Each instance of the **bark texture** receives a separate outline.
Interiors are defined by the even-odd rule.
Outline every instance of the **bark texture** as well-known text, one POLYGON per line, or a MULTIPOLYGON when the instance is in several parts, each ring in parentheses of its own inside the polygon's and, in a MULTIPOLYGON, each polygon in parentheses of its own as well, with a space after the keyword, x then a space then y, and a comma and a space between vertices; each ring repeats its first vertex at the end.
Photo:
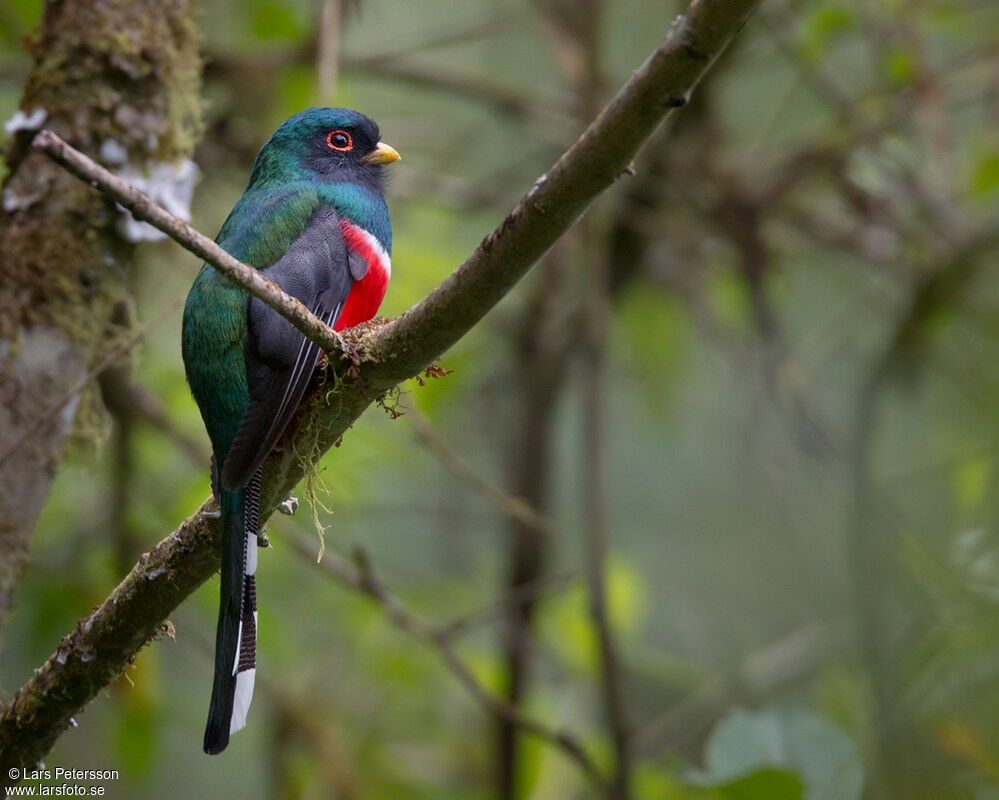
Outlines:
MULTIPOLYGON (((14 134, 7 153, 9 173, 4 185, 0 229, 0 453, 6 453, 0 461, 0 627, 8 614, 27 556, 31 533, 48 494, 80 397, 72 397, 40 427, 37 416, 78 384, 109 343, 108 324, 114 306, 127 295, 123 281, 133 246, 118 236, 115 205, 30 148, 33 125, 14 134), (23 444, 7 452, 28 428, 37 428, 23 444)), ((134 168, 189 157, 200 125, 198 36, 191 20, 192 0, 49 0, 40 29, 28 44, 34 63, 20 103, 23 116, 43 124, 96 158, 103 147, 134 168)))

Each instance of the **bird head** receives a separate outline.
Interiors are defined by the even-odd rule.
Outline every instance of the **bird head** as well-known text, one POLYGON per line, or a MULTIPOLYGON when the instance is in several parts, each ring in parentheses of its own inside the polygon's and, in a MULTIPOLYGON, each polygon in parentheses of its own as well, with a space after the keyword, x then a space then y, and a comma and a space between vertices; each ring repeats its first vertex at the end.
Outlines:
POLYGON ((251 177, 251 183, 308 179, 365 184, 380 188, 382 167, 400 159, 399 152, 380 140, 378 126, 369 118, 354 110, 343 108, 316 107, 307 109, 290 118, 277 129, 258 155, 251 177))

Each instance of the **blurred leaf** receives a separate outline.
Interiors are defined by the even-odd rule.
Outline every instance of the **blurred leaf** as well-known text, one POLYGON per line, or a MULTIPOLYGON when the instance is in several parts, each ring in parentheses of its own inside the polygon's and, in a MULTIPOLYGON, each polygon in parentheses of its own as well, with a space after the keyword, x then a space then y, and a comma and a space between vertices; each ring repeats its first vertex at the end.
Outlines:
POLYGON ((293 40, 299 38, 304 32, 302 23, 291 10, 288 5, 277 0, 254 0, 249 9, 250 30, 254 36, 261 40, 267 41, 284 40, 293 40))
POLYGON ((915 78, 917 70, 915 56, 911 51, 901 48, 894 48, 887 53, 884 60, 884 65, 886 76, 891 83, 897 86, 902 86, 912 83, 915 78))
POLYGON ((999 187, 999 150, 988 150, 980 156, 974 168, 971 183, 971 191, 974 196, 978 197, 992 193, 999 187))
POLYGON ((542 779, 543 769, 547 762, 556 767, 563 766, 559 758, 551 759, 551 749, 548 744, 537 737, 529 736, 521 736, 519 746, 519 767, 517 777, 516 796, 524 798, 532 797, 542 779))
POLYGON ((718 318, 719 323, 737 330, 745 329, 749 321, 749 311, 744 282, 738 274, 732 271, 726 270, 715 275, 709 286, 708 297, 712 310, 718 318))
POLYGON ((754 770, 769 767, 790 768, 800 775, 805 785, 804 800, 858 800, 863 786, 863 773, 859 752, 847 734, 806 709, 772 710, 757 712, 736 709, 716 725, 706 746, 704 771, 697 776, 697 783, 710 785, 725 780, 735 780, 754 770))
POLYGON ((717 787, 717 791, 727 800, 800 800, 804 797, 802 782, 796 773, 771 768, 758 770, 743 777, 717 787))
POLYGON ((589 617, 585 587, 576 585, 547 602, 542 608, 540 628, 552 646, 552 652, 557 653, 567 666, 585 672, 590 672, 595 668, 597 661, 597 644, 589 617))
POLYGON ((965 513, 972 511, 982 503, 990 476, 990 463, 988 459, 981 457, 966 458, 958 464, 954 474, 954 490, 958 509, 965 513))
POLYGON ((687 780, 665 773, 651 774, 645 771, 636 782, 641 788, 639 797, 667 800, 803 800, 803 788, 801 778, 791 771, 766 767, 751 771, 737 778, 715 782, 708 780, 687 780))
POLYGON ((43 6, 43 0, 3 0, 9 9, 3 21, 13 23, 8 27, 0 24, 0 40, 5 40, 9 42, 20 50, 19 36, 37 25, 41 17, 43 6))
POLYGON ((646 762, 641 762, 635 765, 633 777, 635 796, 652 800, 675 798, 682 789, 674 773, 661 764, 646 762))
POLYGON ((498 694, 502 692, 505 682, 503 667, 498 651, 480 648, 468 648, 467 652, 463 652, 463 657, 466 663, 473 673, 479 684, 488 691, 498 694))
MULTIPOLYGON (((589 609, 588 592, 582 582, 547 602, 543 607, 540 628, 552 643, 553 649, 571 667, 586 672, 594 671, 598 663, 598 645, 589 609)), ((608 605, 610 618, 617 635, 626 638, 636 636, 644 615, 646 590, 641 577, 635 569, 619 558, 611 557, 607 565, 608 605)))
POLYGON ((842 4, 829 3, 821 5, 806 16, 802 25, 801 43, 805 52, 814 57, 821 55, 833 41, 855 29, 857 25, 857 17, 854 10, 842 4))
POLYGON ((621 339, 622 358, 627 361, 630 374, 644 393, 649 406, 660 414, 668 409, 672 391, 679 383, 677 378, 685 364, 690 342, 687 312, 679 298, 663 293, 649 291, 647 286, 638 284, 622 298, 615 316, 615 332, 621 339))

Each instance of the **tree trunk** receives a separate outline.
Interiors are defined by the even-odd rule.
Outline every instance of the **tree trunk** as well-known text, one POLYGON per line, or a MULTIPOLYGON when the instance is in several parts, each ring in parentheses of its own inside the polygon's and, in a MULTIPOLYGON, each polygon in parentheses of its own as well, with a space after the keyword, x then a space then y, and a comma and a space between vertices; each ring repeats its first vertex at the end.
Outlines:
POLYGON ((0 231, 0 486, 0 627, 5 621, 26 560, 31 533, 47 496, 73 422, 83 379, 108 348, 107 325, 116 302, 126 294, 124 275, 135 246, 117 232, 120 215, 112 203, 29 146, 35 129, 43 124, 81 149, 112 164, 142 170, 187 159, 200 128, 198 36, 191 19, 192 0, 137 0, 129 3, 88 0, 48 0, 40 29, 28 44, 34 63, 21 100, 22 129, 15 135, 6 157, 10 171, 4 184, 0 231))

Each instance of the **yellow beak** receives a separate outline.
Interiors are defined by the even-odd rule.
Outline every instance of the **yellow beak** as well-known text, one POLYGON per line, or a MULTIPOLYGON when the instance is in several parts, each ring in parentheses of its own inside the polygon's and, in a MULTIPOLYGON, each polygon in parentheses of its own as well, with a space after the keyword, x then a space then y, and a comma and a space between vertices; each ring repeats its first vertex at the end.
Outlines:
POLYGON ((378 142, 376 148, 369 154, 363 158, 363 161, 368 164, 386 165, 398 161, 401 157, 397 150, 383 142, 378 142))

